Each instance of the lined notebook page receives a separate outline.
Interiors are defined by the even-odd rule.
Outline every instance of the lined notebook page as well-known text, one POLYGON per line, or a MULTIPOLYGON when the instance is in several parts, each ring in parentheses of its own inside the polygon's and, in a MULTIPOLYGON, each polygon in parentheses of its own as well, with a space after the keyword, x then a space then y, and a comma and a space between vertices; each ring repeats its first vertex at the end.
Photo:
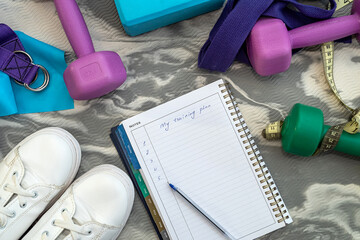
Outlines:
POLYGON ((259 181, 247 157, 245 150, 231 116, 220 89, 218 85, 224 82, 221 80, 136 116, 127 120, 123 124, 139 161, 144 179, 171 238, 172 239, 226 239, 224 235, 184 199, 169 187, 168 182, 172 183, 181 189, 237 239, 252 239, 284 226, 284 223, 278 223, 261 187, 259 181))

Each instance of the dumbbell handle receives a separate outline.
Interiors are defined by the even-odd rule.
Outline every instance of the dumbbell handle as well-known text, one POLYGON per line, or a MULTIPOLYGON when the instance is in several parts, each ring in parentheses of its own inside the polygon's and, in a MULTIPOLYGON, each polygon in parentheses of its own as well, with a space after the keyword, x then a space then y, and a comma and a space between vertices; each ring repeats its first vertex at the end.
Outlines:
POLYGON ((289 31, 290 40, 293 49, 306 47, 316 45, 327 42, 332 41, 346 37, 351 35, 360 33, 360 20, 359 15, 355 14, 353 15, 340 17, 322 21, 303 26, 289 31))
POLYGON ((78 58, 95 52, 95 50, 87 27, 83 17, 79 8, 75 0, 54 0, 55 4, 59 17, 69 41, 78 58))
MULTIPOLYGON (((356 156, 360 156, 360 133, 355 134, 351 134, 344 131, 342 133, 339 141, 334 150, 336 151, 345 153, 356 156)), ((330 126, 326 125, 324 125, 322 136, 323 139, 325 135, 328 130, 329 130, 330 126)))

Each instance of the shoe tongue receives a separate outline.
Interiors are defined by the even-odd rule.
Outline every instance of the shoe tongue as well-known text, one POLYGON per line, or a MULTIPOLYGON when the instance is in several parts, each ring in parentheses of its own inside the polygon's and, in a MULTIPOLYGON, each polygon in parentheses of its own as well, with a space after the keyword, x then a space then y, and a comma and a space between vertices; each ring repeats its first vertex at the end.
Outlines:
MULTIPOLYGON (((27 170, 24 169, 24 175, 20 183, 20 186, 25 189, 29 188, 31 186, 40 182, 39 180, 31 171, 27 170)), ((5 203, 4 201, 4 206, 8 205, 11 202, 19 195, 15 194, 11 194, 11 196, 9 200, 5 203)), ((21 163, 21 159, 19 159, 13 164, 18 168, 20 168, 21 163)), ((13 184, 12 182, 11 184, 13 184)))
POLYGON ((22 181, 21 184, 25 189, 34 185, 41 183, 45 183, 47 182, 47 180, 35 173, 39 171, 37 166, 33 164, 29 164, 34 162, 27 154, 23 153, 22 148, 20 148, 19 151, 19 159, 17 160, 21 161, 24 168, 24 176, 22 181))
MULTIPOLYGON (((38 182, 38 180, 31 172, 27 171, 25 171, 24 176, 20 184, 22 188, 26 189, 32 185, 33 185, 38 182)), ((11 198, 7 201, 6 205, 11 202, 14 198, 18 197, 18 195, 16 194, 12 194, 11 198)))
POLYGON ((32 173, 31 169, 26 169, 24 173, 24 174, 23 178, 21 182, 21 186, 25 189, 29 188, 30 187, 35 184, 42 182, 36 175, 32 173))
POLYGON ((90 210, 85 207, 86 205, 83 201, 75 196, 74 195, 74 199, 76 208, 73 218, 74 223, 79 224, 77 225, 82 225, 93 220, 90 214, 89 215, 90 210))
POLYGON ((69 230, 66 230, 62 231, 58 237, 57 236, 56 240, 61 240, 65 239, 69 236, 70 232, 69 230))
MULTIPOLYGON (((88 211, 84 206, 84 205, 80 199, 77 199, 74 195, 74 200, 75 204, 74 205, 76 206, 74 216, 73 214, 72 220, 74 223, 81 226, 88 222, 92 221, 91 217, 88 212, 88 211)), ((70 231, 65 229, 65 230, 62 231, 56 239, 59 240, 68 239, 71 234, 70 231)), ((67 200, 70 201, 70 200, 71 199, 67 200)))

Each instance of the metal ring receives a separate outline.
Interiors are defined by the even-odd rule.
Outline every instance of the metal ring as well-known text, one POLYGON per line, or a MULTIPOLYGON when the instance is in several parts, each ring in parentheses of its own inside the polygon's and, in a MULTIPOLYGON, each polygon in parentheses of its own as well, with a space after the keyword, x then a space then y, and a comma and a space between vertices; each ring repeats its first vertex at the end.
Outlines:
POLYGON ((16 50, 12 53, 21 53, 25 55, 29 58, 31 63, 33 63, 33 59, 32 58, 27 52, 20 50, 16 50))
POLYGON ((31 55, 24 51, 20 50, 17 50, 13 52, 16 53, 20 53, 26 55, 29 59, 32 64, 36 66, 43 71, 44 75, 44 81, 42 85, 39 87, 34 89, 29 86, 36 81, 38 76, 38 71, 36 74, 34 78, 30 84, 24 83, 19 82, 18 80, 14 79, 15 83, 19 84, 19 85, 23 86, 27 89, 34 92, 39 92, 43 90, 48 86, 50 78, 50 76, 46 68, 42 66, 37 64, 33 64, 33 60, 31 56, 31 55))
MULTIPOLYGON (((42 85, 40 87, 36 88, 31 88, 30 85, 25 83, 24 85, 26 89, 27 89, 34 92, 39 92, 43 90, 48 86, 50 78, 50 76, 46 68, 41 65, 33 64, 43 71, 44 75, 44 81, 42 85)), ((36 81, 38 75, 36 75, 34 79, 31 84, 36 81)))

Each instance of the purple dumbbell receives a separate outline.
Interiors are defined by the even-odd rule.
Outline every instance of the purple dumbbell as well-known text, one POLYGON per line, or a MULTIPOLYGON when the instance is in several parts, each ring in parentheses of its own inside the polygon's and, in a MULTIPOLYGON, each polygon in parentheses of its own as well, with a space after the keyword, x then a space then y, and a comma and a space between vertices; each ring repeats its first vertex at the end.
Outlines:
POLYGON ((54 0, 59 17, 69 41, 73 48, 78 58, 68 66, 64 73, 64 79, 71 97, 77 100, 85 100, 100 97, 118 88, 126 79, 126 70, 122 62, 120 57, 117 53, 108 51, 95 52, 94 48, 88 29, 78 6, 75 0, 54 0))
MULTIPOLYGON (((253 67, 258 74, 264 76, 268 76, 286 71, 290 66, 292 54, 292 49, 302 48, 340 39, 347 36, 360 33, 360 0, 354 0, 352 11, 352 15, 340 17, 322 21, 307 25, 288 31, 283 21, 273 18, 262 18, 256 23, 247 40, 247 48, 250 61, 253 67)), ((356 35, 358 41, 360 41, 360 35, 356 35)))

